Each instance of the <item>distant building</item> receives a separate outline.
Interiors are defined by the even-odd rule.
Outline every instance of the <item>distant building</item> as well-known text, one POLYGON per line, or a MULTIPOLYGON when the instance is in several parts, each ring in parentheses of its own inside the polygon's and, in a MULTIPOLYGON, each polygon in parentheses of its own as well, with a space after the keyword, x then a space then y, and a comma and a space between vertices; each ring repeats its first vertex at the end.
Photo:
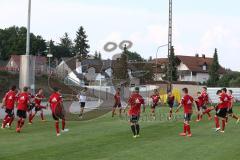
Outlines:
MULTIPOLYGON (((47 58, 42 56, 33 56, 34 59, 35 57, 35 68, 36 72, 40 72, 43 73, 47 72, 47 58)), ((20 69, 20 55, 11 55, 10 59, 9 60, 6 65, 7 70, 12 71, 19 71, 20 69)))
MULTIPOLYGON (((204 54, 201 56, 200 57, 197 53, 195 56, 188 56, 180 55, 176 55, 177 61, 178 59, 178 63, 177 70, 178 68, 179 81, 187 81, 198 82, 203 83, 208 81, 209 77, 209 69, 212 64, 213 60, 213 58, 206 57, 204 54)), ((168 63, 168 59, 166 58, 160 58, 156 60, 156 59, 152 61, 154 64, 153 63, 154 69, 153 70, 155 74, 155 77, 157 77, 157 80, 161 80, 165 75, 163 74, 165 73, 164 70, 166 67, 168 63), (156 68, 156 63, 157 61, 157 70, 156 68)), ((226 72, 224 68, 221 66, 220 65, 219 74, 222 75, 226 72)))

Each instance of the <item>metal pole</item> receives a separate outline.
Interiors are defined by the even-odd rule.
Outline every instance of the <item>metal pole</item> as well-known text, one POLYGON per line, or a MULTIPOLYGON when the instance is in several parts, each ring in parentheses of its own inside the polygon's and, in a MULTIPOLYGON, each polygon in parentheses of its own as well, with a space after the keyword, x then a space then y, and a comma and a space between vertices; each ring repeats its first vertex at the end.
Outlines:
POLYGON ((50 63, 51 57, 49 57, 49 76, 51 73, 50 68, 52 67, 50 65, 52 64, 50 63))
POLYGON ((31 0, 29 0, 28 3, 28 15, 27 30, 27 34, 26 49, 26 55, 30 55, 30 29, 31 15, 31 0))
MULTIPOLYGON (((157 63, 158 53, 159 49, 163 47, 168 46, 168 44, 164 44, 166 45, 162 45, 157 48, 156 55, 156 62, 155 60, 156 66, 156 75, 157 73, 157 63)), ((156 76, 156 80, 157 82, 157 78, 156 76)))

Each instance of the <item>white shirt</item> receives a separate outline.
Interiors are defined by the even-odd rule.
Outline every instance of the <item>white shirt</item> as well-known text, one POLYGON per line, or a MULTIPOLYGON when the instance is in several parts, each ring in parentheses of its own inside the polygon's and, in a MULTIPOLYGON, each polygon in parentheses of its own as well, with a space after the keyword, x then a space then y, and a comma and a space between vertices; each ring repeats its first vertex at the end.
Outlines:
POLYGON ((79 95, 79 102, 86 102, 87 96, 86 98, 86 93, 85 92, 81 92, 79 95))

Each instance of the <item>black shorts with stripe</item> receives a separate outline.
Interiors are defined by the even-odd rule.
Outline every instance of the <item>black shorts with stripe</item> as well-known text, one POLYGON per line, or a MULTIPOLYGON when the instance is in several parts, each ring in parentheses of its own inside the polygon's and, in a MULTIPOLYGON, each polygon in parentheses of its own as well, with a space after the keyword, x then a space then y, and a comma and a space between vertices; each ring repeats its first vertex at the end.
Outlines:
POLYGON ((138 122, 140 118, 140 116, 138 115, 131 115, 130 118, 130 122, 133 123, 138 123, 138 122))
POLYGON ((14 115, 14 109, 5 109, 5 114, 6 112, 9 117, 13 117, 14 115))
POLYGON ((191 119, 192 113, 185 113, 184 116, 184 120, 187 121, 191 121, 191 119))

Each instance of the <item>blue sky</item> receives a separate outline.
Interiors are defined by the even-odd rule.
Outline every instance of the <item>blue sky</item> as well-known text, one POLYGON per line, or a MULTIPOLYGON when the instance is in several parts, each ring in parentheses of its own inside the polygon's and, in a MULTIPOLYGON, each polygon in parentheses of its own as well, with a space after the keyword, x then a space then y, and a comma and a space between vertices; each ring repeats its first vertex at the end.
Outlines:
MULTIPOLYGON (((139 52, 143 57, 147 58, 151 56, 155 57, 155 53, 158 46, 167 43, 168 7, 168 0, 74 0, 32 0, 32 22, 31 31, 42 36, 47 39, 52 39, 57 42, 64 32, 68 32, 73 39, 75 36, 75 32, 80 25, 84 26, 87 32, 89 41, 91 46, 91 53, 97 50, 102 52, 104 58, 110 58, 114 54, 120 52, 120 50, 110 53, 103 52, 103 46, 106 42, 111 41, 118 43, 122 40, 131 40, 134 44, 131 50, 139 52)), ((214 49, 218 47, 220 63, 225 67, 240 71, 240 65, 239 60, 235 57, 239 57, 240 43, 240 10, 239 12, 240 1, 236 0, 174 0, 173 9, 174 9, 173 16, 173 31, 174 35, 173 42, 177 54, 186 55, 205 54, 208 56, 212 56, 214 49)), ((27 0, 0 0, 0 29, 14 25, 21 25, 26 26, 26 18, 27 0)), ((162 48, 159 52, 159 57, 166 57, 167 52, 167 48, 162 48)))

